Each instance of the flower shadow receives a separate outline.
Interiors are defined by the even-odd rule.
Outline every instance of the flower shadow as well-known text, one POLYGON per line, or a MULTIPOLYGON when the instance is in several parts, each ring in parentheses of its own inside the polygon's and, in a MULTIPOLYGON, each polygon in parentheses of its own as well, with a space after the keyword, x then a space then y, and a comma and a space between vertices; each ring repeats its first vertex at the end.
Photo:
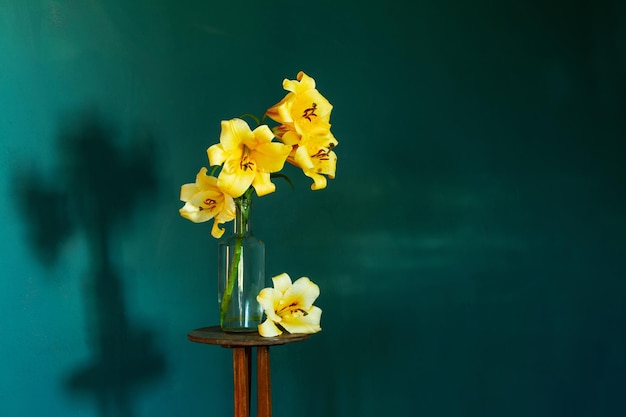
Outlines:
POLYGON ((154 344, 154 330, 133 323, 129 316, 124 293, 124 279, 115 263, 116 256, 115 249, 121 240, 121 230, 126 230, 134 209, 145 196, 156 193, 158 184, 154 166, 154 141, 151 136, 133 137, 130 146, 119 147, 114 129, 95 111, 87 111, 71 122, 64 125, 57 134, 59 165, 57 172, 47 175, 31 170, 17 175, 16 190, 20 211, 26 218, 29 240, 42 263, 49 268, 53 268, 67 238, 77 235, 85 242, 88 269, 84 275, 82 288, 85 306, 86 327, 85 336, 92 354, 87 363, 79 365, 64 378, 63 386, 71 396, 94 398, 100 416, 133 417, 133 395, 138 387, 162 376, 166 369, 165 357, 154 344), (42 201, 45 202, 45 215, 42 215, 42 201), (47 182, 45 178, 54 178, 54 182, 47 182))

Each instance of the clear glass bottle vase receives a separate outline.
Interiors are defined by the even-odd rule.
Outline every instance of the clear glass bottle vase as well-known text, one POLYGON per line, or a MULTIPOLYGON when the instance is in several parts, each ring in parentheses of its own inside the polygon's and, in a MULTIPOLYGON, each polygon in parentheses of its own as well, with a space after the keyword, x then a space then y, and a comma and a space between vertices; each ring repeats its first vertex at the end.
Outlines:
POLYGON ((256 298, 261 289, 265 287, 265 246, 263 242, 255 237, 251 232, 250 223, 251 200, 247 194, 235 200, 236 208, 236 216, 233 222, 233 234, 221 239, 218 244, 218 301, 220 316, 220 325, 223 330, 229 332, 250 332, 257 331, 257 326, 261 323, 263 311, 257 302, 256 298))

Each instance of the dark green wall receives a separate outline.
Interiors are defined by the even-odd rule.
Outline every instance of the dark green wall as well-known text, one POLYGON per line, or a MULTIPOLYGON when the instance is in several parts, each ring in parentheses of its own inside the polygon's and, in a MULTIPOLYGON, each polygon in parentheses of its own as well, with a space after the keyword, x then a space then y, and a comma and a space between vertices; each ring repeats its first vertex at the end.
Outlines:
POLYGON ((582 2, 346 1, 294 2, 135 1, 0 0, 0 153, 1 181, 0 300, 0 416, 124 416, 230 415, 232 388, 230 351, 187 342, 187 331, 216 322, 216 246, 208 224, 195 225, 177 216, 179 185, 191 181, 206 161, 205 149, 218 140, 220 120, 263 111, 282 97, 281 81, 303 70, 316 79, 320 91, 333 103, 333 132, 339 141, 337 178, 324 191, 310 192, 308 179, 287 168, 297 188, 279 182, 279 191, 255 202, 254 229, 267 244, 267 274, 307 275, 321 286, 322 331, 306 342, 272 349, 274 415, 308 417, 406 415, 435 416, 618 416, 626 413, 622 397, 626 381, 626 252, 625 139, 626 129, 626 7, 618 1, 582 2))

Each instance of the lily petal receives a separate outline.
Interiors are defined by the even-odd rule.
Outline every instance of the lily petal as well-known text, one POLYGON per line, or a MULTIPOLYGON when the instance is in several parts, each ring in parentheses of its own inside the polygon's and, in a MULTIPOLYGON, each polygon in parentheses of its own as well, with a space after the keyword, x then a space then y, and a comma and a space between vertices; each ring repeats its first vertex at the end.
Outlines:
POLYGON ((327 184, 327 180, 324 176, 312 171, 305 171, 304 173, 305 175, 313 180, 313 182, 311 185, 311 190, 320 190, 326 188, 327 184))
POLYGON ((221 144, 214 144, 207 149, 207 155, 211 166, 215 166, 223 164, 226 159, 227 159, 228 155, 224 150, 221 144))
POLYGON ((227 120, 221 122, 220 144, 223 146, 225 152, 229 153, 241 148, 241 146, 246 144, 253 140, 254 140, 254 134, 250 129, 247 123, 243 120, 238 118, 227 120))
POLYGON ((289 161, 295 163, 293 164, 301 168, 305 171, 313 169, 314 165, 308 150, 306 146, 298 146, 290 156, 294 156, 289 161))
POLYGON ((240 161, 235 158, 228 158, 224 164, 221 172, 218 177, 217 185, 226 193, 235 198, 241 196, 249 187, 252 183, 256 175, 255 170, 251 169, 241 168, 240 161))
POLYGON ((303 173, 314 181, 310 188, 313 190, 317 190, 325 188, 327 184, 327 180, 324 175, 331 179, 335 179, 337 156, 332 150, 326 154, 319 154, 314 156, 312 160, 314 167, 308 170, 303 170, 303 173))
POLYGON ((269 173, 257 172, 252 183, 252 185, 255 189, 256 192, 259 197, 273 192, 276 190, 275 184, 271 182, 271 177, 269 173))
POLYGON ((303 91, 311 89, 315 89, 316 84, 314 79, 306 74, 302 71, 299 71, 296 77, 297 81, 293 80, 285 79, 283 81, 283 87, 285 90, 297 93, 303 91))
POLYGON ((289 305, 293 305, 297 304, 298 308, 306 311, 310 309, 314 302, 318 297, 320 293, 319 287, 308 278, 306 277, 301 277, 294 282, 283 294, 281 304, 289 305))
POLYGON ((280 291, 281 295, 285 292, 291 287, 292 283, 290 276, 286 273, 283 273, 276 276, 272 277, 273 285, 276 290, 280 291))
POLYGON ((305 333, 309 334, 321 331, 320 325, 322 310, 318 307, 314 306, 304 315, 298 317, 284 318, 280 324, 284 329, 290 333, 305 333))
MULTIPOLYGON (((252 131, 251 135, 242 136, 242 143, 246 146, 251 149, 255 149, 261 145, 266 143, 270 143, 274 137, 274 134, 270 128, 266 125, 260 125, 252 131)), ((247 123, 245 126, 247 127, 247 123)), ((249 132, 249 126, 248 129, 249 132)))
POLYGON ((222 237, 225 231, 226 230, 220 227, 224 222, 223 221, 219 221, 216 219, 213 224, 211 232, 211 234, 214 238, 218 239, 222 237))
POLYGON ((283 332, 275 325, 273 321, 268 318, 262 323, 258 327, 258 331, 261 336, 266 337, 275 337, 281 335, 283 332))
POLYGON ((250 159, 255 161, 257 170, 261 172, 266 172, 268 173, 280 171, 283 167, 286 159, 293 147, 277 142, 266 142, 259 145, 250 152, 250 159))
POLYGON ((271 320, 276 322, 280 322, 281 318, 276 314, 276 309, 282 297, 282 292, 274 288, 265 288, 261 290, 256 299, 259 304, 263 309, 267 317, 271 320))

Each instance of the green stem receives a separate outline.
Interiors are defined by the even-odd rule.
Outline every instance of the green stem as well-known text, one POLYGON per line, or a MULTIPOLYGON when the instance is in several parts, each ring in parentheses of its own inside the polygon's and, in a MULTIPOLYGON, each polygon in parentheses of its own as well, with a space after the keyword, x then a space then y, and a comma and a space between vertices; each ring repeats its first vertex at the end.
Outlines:
POLYGON ((242 252, 243 236, 236 235, 235 248, 233 259, 229 269, 227 287, 221 303, 220 310, 220 325, 223 326, 230 304, 231 300, 237 273, 238 269, 238 265, 240 261, 242 252))
POLYGON ((238 272, 243 250, 243 240, 247 227, 251 200, 250 200, 253 189, 251 186, 242 196, 234 199, 236 207, 236 217, 235 221, 237 222, 235 232, 235 245, 233 257, 228 271, 227 284, 224 295, 221 302, 220 309, 220 325, 223 326, 230 304, 238 272))

